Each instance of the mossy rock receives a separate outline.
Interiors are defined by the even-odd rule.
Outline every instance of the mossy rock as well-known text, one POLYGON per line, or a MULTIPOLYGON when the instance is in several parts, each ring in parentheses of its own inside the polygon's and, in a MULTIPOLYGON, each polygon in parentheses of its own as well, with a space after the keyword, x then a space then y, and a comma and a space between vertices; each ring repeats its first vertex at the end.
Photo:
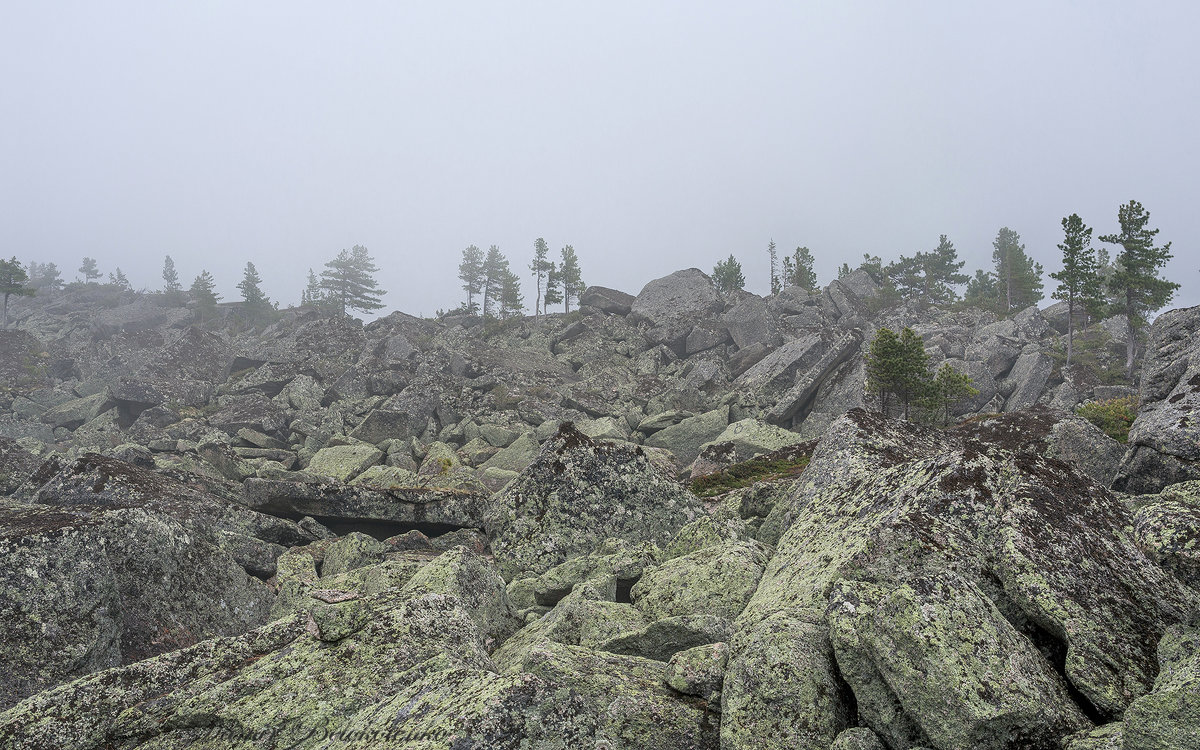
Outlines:
POLYGON ((1123 750, 1166 750, 1170 748, 1200 748, 1200 614, 1189 625, 1175 626, 1161 641, 1158 648, 1160 671, 1152 692, 1134 702, 1124 714, 1123 731, 1123 750))

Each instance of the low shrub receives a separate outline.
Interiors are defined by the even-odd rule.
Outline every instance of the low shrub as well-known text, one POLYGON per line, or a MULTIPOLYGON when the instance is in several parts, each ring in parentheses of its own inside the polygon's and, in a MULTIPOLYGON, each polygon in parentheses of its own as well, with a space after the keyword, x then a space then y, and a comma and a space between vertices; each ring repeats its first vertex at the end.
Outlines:
POLYGON ((1137 400, 1135 396, 1127 396, 1118 398, 1088 402, 1081 405, 1076 409, 1076 414, 1086 419, 1101 429, 1106 434, 1122 443, 1127 442, 1129 430, 1137 414, 1137 400))

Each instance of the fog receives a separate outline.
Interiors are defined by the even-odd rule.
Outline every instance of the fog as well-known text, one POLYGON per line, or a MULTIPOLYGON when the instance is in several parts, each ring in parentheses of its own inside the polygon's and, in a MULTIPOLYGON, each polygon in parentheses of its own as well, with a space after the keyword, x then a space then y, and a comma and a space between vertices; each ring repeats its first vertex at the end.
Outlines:
MULTIPOLYGON (((1061 218, 1077 211, 1098 235, 1116 231, 1118 205, 1141 200, 1176 256, 1164 274, 1183 285, 1172 306, 1200 304, 1197 198, 1200 6, 1190 3, 1002 3, 985 11, 976 3, 430 3, 360 2, 46 3, 8 3, 0 27, 4 90, 0 103, 0 256, 57 263, 70 281, 83 255, 95 256, 105 274, 119 265, 136 288, 159 288, 163 255, 172 254, 185 285, 203 268, 213 272, 226 299, 233 299, 246 260, 256 263, 271 299, 295 305, 308 272, 354 244, 366 245, 379 263, 387 308, 428 315, 463 300, 455 269, 464 246, 497 244, 519 270, 528 266, 535 238, 576 247, 586 281, 636 293, 647 280, 691 265, 705 270, 732 253, 742 262, 750 291, 768 291, 766 244, 813 249, 820 282, 868 252, 887 259, 935 247, 939 233, 950 235, 970 271, 991 264, 991 243, 1001 225, 1015 229, 1047 271, 1057 270, 1061 218)), ((530 308, 533 281, 523 272, 530 308)))

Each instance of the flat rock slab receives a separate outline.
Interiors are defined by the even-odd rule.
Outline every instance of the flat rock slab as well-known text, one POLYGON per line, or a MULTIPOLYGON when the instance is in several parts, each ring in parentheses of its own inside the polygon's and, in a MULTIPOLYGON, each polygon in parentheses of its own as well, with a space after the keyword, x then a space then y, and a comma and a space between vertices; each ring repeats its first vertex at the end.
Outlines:
POLYGON ((332 482, 297 482, 252 478, 243 483, 243 501, 250 508, 259 512, 288 517, 311 516, 323 521, 358 521, 406 524, 431 524, 482 529, 487 498, 481 494, 464 490, 415 488, 381 490, 332 482))

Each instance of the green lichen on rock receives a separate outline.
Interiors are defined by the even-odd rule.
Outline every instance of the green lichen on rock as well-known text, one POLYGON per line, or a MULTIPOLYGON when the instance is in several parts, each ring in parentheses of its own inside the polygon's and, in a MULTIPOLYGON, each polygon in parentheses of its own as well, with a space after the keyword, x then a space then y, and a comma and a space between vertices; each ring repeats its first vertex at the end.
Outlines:
POLYGON ((459 546, 441 554, 414 574, 403 588, 403 595, 411 597, 428 593, 434 593, 454 596, 463 610, 472 618, 485 638, 494 643, 502 641, 515 632, 519 624, 508 597, 505 583, 491 560, 465 546, 459 546))
POLYGON ((578 646, 550 643, 530 651, 522 665, 522 670, 559 686, 566 695, 579 696, 599 718, 595 733, 596 747, 603 747, 651 750, 716 750, 718 743, 717 720, 702 701, 679 696, 664 685, 665 664, 658 661, 594 651, 578 646))
POLYGON ((703 614, 693 614, 658 619, 637 630, 625 633, 598 643, 595 647, 599 650, 615 653, 633 655, 660 661, 667 661, 679 652, 703 645, 727 641, 731 632, 730 623, 726 618, 703 614))
POLYGON ((321 569, 321 577, 336 576, 369 565, 377 564, 390 549, 388 545, 360 532, 352 532, 331 544, 325 553, 321 569))
POLYGON ((1065 649, 1065 677, 1099 715, 1118 715, 1135 699, 1150 690, 1157 667, 1151 647, 1171 623, 1180 621, 1197 603, 1197 596, 1149 560, 1129 534, 1134 519, 1118 498, 1061 462, 1008 446, 926 429, 855 410, 832 424, 790 497, 775 504, 769 519, 785 532, 742 619, 748 625, 774 612, 797 607, 823 608, 834 585, 843 578, 892 585, 898 578, 925 570, 952 569, 981 590, 1030 639, 1047 642, 1050 649, 1065 649))
POLYGON ((821 613, 813 609, 775 613, 733 636, 721 693, 721 746, 731 748, 760 748, 764 750, 827 750, 838 734, 850 725, 852 700, 840 679, 821 613))
POLYGON ((1123 749, 1128 750, 1166 750, 1170 748, 1200 748, 1200 613, 1187 625, 1174 626, 1162 639, 1158 648, 1160 671, 1152 692, 1136 700, 1125 712, 1123 726, 1123 749))
POLYGON ((696 696, 719 705, 721 689, 728 659, 729 647, 725 641, 696 646, 679 651, 670 657, 666 677, 666 684, 674 690, 683 694, 696 696))
POLYGON ((1157 495, 1139 497, 1134 518, 1134 537, 1149 556, 1185 583, 1200 591, 1200 481, 1190 481, 1169 486, 1157 495))
POLYGON ((862 727, 856 727, 844 731, 839 734, 829 750, 887 750, 886 746, 875 732, 868 728, 862 727))
POLYGON ((734 542, 745 539, 747 530, 744 520, 736 513, 725 507, 720 507, 712 514, 703 516, 687 524, 673 537, 664 550, 662 556, 663 561, 689 554, 705 548, 729 542, 734 542))
POLYGON ((679 615, 710 614, 732 620, 738 617, 755 591, 768 559, 766 547, 756 542, 730 542, 703 548, 690 554, 674 558, 647 572, 631 590, 632 602, 652 620, 679 615))
POLYGON ((570 559, 553 567, 537 577, 534 592, 536 604, 551 606, 572 590, 575 585, 583 581, 598 577, 602 578, 613 577, 619 582, 631 582, 641 578, 645 570, 655 565, 659 554, 658 548, 652 543, 629 544, 619 538, 610 538, 601 542, 591 553, 570 559))
POLYGON ((485 522, 491 548, 506 581, 522 573, 540 574, 567 559, 591 552, 599 542, 612 536, 634 544, 647 542, 663 545, 686 523, 702 513, 699 502, 676 481, 653 467, 639 447, 593 441, 569 427, 563 427, 555 438, 548 440, 532 465, 495 497, 485 522))
MULTIPOLYGON (((1035 747, 1054 745, 1064 735, 1089 727, 1090 723, 1071 699, 1061 679, 1028 639, 1019 633, 973 584, 951 573, 925 575, 894 588, 844 581, 834 586, 827 615, 834 623, 834 647, 840 664, 846 651, 873 664, 908 715, 935 747, 966 747, 1001 750, 1024 742, 1035 747), (853 631, 854 640, 839 639, 838 632, 853 631), (846 627, 839 627, 840 620, 850 620, 846 627)), ((870 704, 859 707, 871 727, 892 728, 892 723, 878 721, 870 704)), ((902 739, 895 734, 884 735, 893 742, 902 739)), ((853 674, 846 676, 858 694, 853 674)))
POLYGON ((317 451, 306 467, 306 471, 312 474, 329 477, 344 482, 350 481, 368 468, 381 463, 385 455, 371 444, 355 444, 327 447, 317 451))
POLYGON ((615 602, 615 578, 592 579, 578 585, 546 614, 528 624, 503 643, 492 655, 499 668, 508 671, 518 670, 524 658, 531 650, 549 642, 592 647, 626 633, 634 632, 647 625, 641 613, 629 604, 615 602))

